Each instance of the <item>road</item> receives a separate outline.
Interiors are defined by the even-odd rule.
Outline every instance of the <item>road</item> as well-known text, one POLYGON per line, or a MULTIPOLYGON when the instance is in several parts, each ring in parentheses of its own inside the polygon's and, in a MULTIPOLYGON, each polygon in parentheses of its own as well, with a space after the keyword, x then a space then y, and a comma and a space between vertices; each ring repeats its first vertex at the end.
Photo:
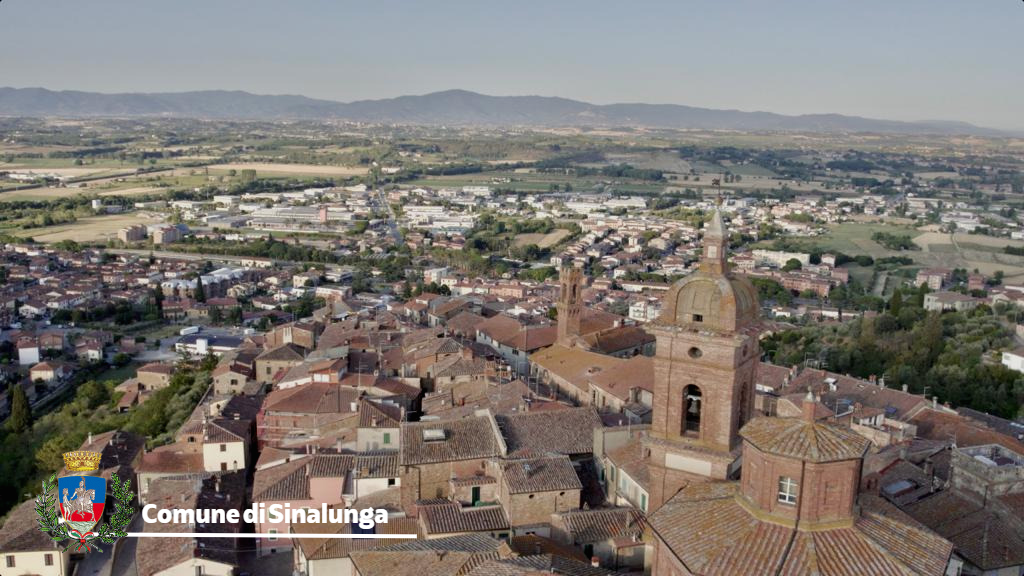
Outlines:
POLYGON ((205 261, 231 263, 239 263, 243 260, 251 260, 253 257, 241 256, 234 256, 218 254, 189 253, 159 250, 131 249, 106 249, 105 251, 112 254, 133 255, 145 257, 152 255, 157 258, 175 259, 193 261, 205 261))
POLYGON ((388 203, 387 203, 382 191, 377 190, 378 200, 382 206, 386 207, 388 211, 388 225, 391 230, 391 233, 393 238, 397 244, 403 244, 403 238, 397 222, 397 216, 392 206, 388 203))

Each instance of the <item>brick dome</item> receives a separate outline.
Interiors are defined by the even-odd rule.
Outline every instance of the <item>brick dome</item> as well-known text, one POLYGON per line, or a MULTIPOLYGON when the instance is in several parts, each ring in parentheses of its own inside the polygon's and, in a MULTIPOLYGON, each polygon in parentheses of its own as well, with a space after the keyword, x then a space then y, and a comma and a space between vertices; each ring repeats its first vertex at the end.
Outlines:
POLYGON ((675 283, 670 289, 664 300, 662 315, 658 320, 658 324, 721 332, 735 332, 755 323, 759 317, 759 305, 756 290, 746 277, 734 277, 729 271, 726 263, 728 244, 720 212, 716 209, 707 227, 703 241, 703 252, 699 270, 675 283))

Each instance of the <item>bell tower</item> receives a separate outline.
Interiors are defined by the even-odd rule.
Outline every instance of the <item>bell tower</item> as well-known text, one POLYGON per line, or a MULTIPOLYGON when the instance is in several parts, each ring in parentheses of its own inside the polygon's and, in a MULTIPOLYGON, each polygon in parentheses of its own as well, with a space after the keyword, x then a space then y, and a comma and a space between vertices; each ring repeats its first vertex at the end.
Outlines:
POLYGON ((726 479, 734 475, 739 465, 740 443, 739 429, 752 418, 755 374, 760 355, 758 340, 759 305, 755 288, 746 278, 732 276, 727 263, 728 238, 720 212, 717 208, 705 230, 698 270, 679 281, 670 289, 664 301, 662 315, 647 328, 658 339, 654 370, 654 408, 648 447, 651 455, 652 503, 658 507, 686 482, 698 479, 726 479))
POLYGON ((575 338, 579 336, 581 332, 582 298, 583 273, 581 268, 571 265, 561 267, 559 276, 560 290, 560 298, 557 304, 558 318, 558 329, 557 333, 558 343, 567 346, 571 346, 575 338))

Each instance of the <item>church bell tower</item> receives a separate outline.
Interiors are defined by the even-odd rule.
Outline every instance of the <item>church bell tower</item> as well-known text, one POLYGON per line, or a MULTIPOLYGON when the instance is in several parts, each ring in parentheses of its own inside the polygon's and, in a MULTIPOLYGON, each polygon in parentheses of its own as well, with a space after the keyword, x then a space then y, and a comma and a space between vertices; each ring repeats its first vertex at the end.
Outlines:
POLYGON ((740 429, 753 415, 754 379, 760 355, 758 340, 759 305, 756 290, 746 278, 732 275, 727 264, 728 238, 720 211, 716 209, 705 230, 698 270, 674 284, 664 299, 662 315, 647 327, 657 339, 654 373, 654 404, 651 432, 645 443, 649 451, 652 486, 651 502, 657 508, 687 482, 698 479, 726 479, 735 475, 739 465, 740 429))

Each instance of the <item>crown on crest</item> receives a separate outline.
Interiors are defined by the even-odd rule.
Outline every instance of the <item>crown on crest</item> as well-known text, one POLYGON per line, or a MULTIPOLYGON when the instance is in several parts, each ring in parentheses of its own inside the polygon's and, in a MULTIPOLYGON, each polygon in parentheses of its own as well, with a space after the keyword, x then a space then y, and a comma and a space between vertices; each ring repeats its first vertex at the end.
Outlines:
POLYGON ((70 471, 92 471, 98 469, 102 454, 98 452, 86 451, 75 451, 62 454, 66 469, 70 471))

